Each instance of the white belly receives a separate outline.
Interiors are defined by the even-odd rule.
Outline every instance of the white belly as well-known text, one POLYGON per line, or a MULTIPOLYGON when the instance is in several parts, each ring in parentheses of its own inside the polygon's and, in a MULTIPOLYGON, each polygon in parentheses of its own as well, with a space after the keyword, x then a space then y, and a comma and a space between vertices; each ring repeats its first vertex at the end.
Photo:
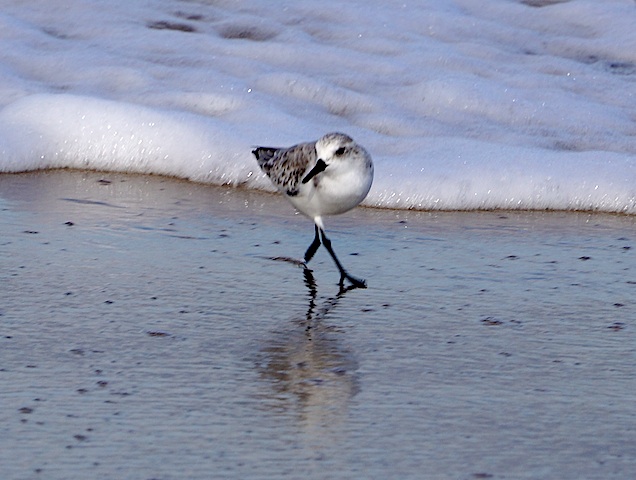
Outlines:
POLYGON ((363 172, 353 171, 333 177, 325 175, 315 182, 311 181, 301 186, 298 195, 291 197, 287 197, 296 208, 304 214, 312 218, 317 216, 341 214, 352 209, 364 200, 370 189, 373 178, 373 168, 363 172))

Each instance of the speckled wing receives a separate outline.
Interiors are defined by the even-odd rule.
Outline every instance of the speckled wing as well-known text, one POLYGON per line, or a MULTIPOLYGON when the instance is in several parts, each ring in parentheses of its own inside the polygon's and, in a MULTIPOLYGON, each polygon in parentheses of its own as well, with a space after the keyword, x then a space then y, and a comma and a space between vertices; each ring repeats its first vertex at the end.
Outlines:
POLYGON ((282 192, 289 196, 294 196, 298 194, 298 189, 304 174, 310 166, 314 165, 316 161, 317 155, 315 147, 315 143, 304 143, 288 148, 283 148, 259 147, 252 151, 255 156, 260 167, 268 176, 274 185, 282 192))

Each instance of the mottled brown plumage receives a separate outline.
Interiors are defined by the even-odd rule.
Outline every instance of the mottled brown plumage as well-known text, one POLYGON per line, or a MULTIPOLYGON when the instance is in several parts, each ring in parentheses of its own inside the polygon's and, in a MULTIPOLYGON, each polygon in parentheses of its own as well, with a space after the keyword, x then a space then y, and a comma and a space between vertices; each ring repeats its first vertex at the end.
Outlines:
POLYGON ((258 147, 253 152, 261 169, 265 172, 276 187, 290 196, 294 196, 298 194, 299 185, 305 172, 316 162, 317 158, 315 143, 302 143, 289 148, 258 147))

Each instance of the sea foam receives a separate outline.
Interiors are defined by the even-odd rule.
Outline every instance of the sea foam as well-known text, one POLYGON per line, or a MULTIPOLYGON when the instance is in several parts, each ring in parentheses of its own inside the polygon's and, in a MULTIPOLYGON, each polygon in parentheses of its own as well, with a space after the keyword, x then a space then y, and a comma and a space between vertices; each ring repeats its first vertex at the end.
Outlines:
POLYGON ((0 173, 53 168, 77 168, 168 175, 197 181, 272 190, 250 154, 253 145, 284 146, 317 138, 329 131, 345 131, 370 151, 376 164, 376 180, 364 204, 377 207, 458 210, 483 209, 557 209, 636 213, 636 4, 630 0, 518 1, 437 0, 414 6, 396 2, 296 2, 285 7, 258 0, 204 4, 163 0, 147 3, 51 0, 46 5, 7 1, 0 19, 0 173))

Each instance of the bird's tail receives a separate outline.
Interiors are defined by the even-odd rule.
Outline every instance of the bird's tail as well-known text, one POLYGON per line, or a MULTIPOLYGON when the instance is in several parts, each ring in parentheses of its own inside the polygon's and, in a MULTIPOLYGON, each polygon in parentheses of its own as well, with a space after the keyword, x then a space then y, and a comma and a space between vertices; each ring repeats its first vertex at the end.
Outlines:
POLYGON ((270 160, 271 160, 275 153, 280 148, 268 147, 256 147, 252 152, 256 158, 259 165, 261 167, 270 160))

